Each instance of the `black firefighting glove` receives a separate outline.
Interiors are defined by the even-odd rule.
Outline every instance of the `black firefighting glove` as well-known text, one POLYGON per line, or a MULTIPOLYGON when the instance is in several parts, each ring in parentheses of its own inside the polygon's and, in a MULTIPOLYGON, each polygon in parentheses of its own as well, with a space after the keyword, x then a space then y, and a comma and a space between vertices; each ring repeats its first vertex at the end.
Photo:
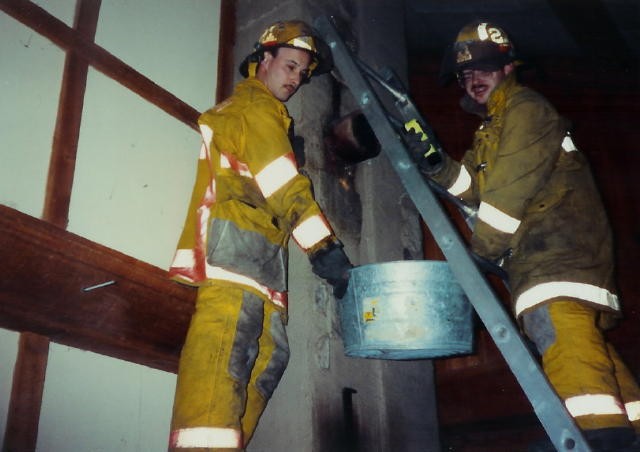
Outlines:
POLYGON ((472 257, 478 266, 480 270, 485 273, 489 273, 493 274, 497 276, 503 281, 507 284, 509 279, 508 274, 504 269, 499 261, 494 261, 487 258, 481 256, 473 252, 471 252, 472 257))
POLYGON ((309 259, 314 273, 318 276, 324 279, 333 286, 333 293, 336 298, 341 299, 346 292, 348 284, 349 271, 353 266, 344 252, 342 246, 339 242, 334 242, 320 249, 311 255, 309 259))
POLYGON ((411 158, 416 162, 421 173, 427 176, 433 176, 440 171, 444 163, 443 156, 440 150, 438 150, 429 138, 424 134, 411 129, 404 133, 404 139, 411 158))

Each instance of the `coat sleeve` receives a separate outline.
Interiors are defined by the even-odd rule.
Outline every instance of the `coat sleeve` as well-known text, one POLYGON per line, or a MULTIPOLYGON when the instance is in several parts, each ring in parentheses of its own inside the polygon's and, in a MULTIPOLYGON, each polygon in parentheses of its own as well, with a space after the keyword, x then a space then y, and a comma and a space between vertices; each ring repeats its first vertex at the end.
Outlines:
POLYGON ((496 156, 491 167, 487 167, 485 186, 481 189, 478 219, 472 240, 472 247, 478 254, 493 259, 497 258, 508 249, 511 239, 520 226, 524 215, 532 199, 548 180, 561 151, 561 143, 566 130, 564 123, 550 104, 543 100, 526 97, 515 101, 504 113, 502 127, 497 138, 496 156))
POLYGON ((444 164, 442 170, 431 178, 436 182, 445 188, 453 195, 458 197, 470 205, 478 205, 477 192, 477 173, 474 169, 474 150, 472 149, 466 151, 460 162, 454 160, 446 154, 444 156, 444 164))
POLYGON ((266 106, 260 103, 242 116, 241 133, 245 140, 242 147, 245 159, 265 200, 265 209, 278 219, 279 227, 292 234, 297 243, 306 251, 317 248, 321 243, 337 240, 314 198, 310 180, 299 172, 288 134, 288 117, 265 101, 266 106))

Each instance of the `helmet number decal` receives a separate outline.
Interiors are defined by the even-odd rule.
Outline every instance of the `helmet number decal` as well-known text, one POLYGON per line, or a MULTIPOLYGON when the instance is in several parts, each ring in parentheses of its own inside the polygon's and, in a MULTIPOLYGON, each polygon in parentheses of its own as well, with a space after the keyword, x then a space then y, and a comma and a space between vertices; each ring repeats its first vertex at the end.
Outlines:
POLYGON ((502 30, 487 23, 480 23, 477 28, 478 37, 483 41, 488 39, 497 44, 508 44, 509 41, 505 34, 503 34, 502 30))

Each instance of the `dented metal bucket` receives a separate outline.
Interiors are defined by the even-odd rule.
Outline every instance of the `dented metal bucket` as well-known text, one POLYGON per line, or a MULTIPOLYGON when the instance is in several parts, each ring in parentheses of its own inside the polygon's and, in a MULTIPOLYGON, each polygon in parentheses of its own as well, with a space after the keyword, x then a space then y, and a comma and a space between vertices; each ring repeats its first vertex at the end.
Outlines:
POLYGON ((433 358, 470 353, 473 348, 473 312, 472 307, 445 261, 398 261, 357 267, 351 269, 349 286, 346 294, 339 304, 339 312, 346 355, 354 357, 400 360, 433 358))

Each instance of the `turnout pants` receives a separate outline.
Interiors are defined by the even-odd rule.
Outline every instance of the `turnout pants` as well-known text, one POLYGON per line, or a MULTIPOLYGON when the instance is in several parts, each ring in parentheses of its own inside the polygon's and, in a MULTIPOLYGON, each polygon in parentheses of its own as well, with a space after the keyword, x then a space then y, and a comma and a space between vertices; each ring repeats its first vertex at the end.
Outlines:
POLYGON ((194 451, 242 450, 251 438, 266 404, 279 382, 288 362, 289 354, 288 342, 281 314, 273 303, 239 287, 214 285, 199 288, 196 304, 196 310, 192 318, 180 359, 171 427, 170 450, 179 452, 194 451))
POLYGON ((524 333, 532 340, 542 357, 542 367, 551 384, 582 431, 616 427, 628 428, 632 427, 640 434, 640 389, 633 376, 619 357, 613 346, 606 341, 598 323, 599 311, 582 303, 570 301, 557 301, 540 307, 522 315, 524 333))

